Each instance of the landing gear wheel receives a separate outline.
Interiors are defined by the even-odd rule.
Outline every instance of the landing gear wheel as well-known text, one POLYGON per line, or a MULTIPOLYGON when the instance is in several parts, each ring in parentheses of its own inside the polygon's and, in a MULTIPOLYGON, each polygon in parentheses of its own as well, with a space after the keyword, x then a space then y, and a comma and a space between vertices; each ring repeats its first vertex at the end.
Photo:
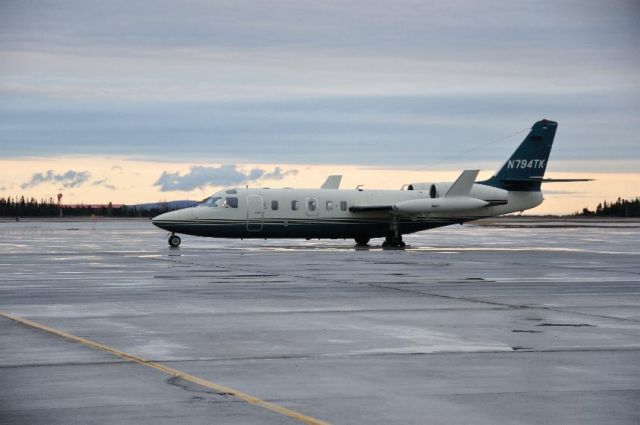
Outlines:
POLYGON ((178 236, 174 234, 173 234, 169 237, 168 241, 169 245, 174 248, 179 246, 181 242, 181 238, 178 236))
POLYGON ((360 236, 354 238, 357 245, 360 246, 365 246, 369 243, 370 239, 368 236, 360 236))

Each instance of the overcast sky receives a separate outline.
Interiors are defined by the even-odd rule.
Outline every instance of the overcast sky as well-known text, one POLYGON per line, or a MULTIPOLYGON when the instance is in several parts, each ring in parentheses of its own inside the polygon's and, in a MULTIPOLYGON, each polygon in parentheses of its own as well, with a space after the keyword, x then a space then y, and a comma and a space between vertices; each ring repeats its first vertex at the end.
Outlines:
MULTIPOLYGON (((549 171, 638 172, 640 161, 640 5, 639 1, 369 1, 100 1, 1 1, 0 6, 0 159, 57 158, 68 155, 115 156, 160 163, 176 161, 195 167, 225 163, 224 171, 237 172, 236 164, 337 164, 401 168, 450 169, 461 166, 493 169, 505 160, 525 134, 518 133, 543 117, 560 122, 549 171)), ((33 169, 25 187, 64 176, 67 171, 93 173, 88 169, 68 170, 61 166, 58 170, 33 169)), ((157 174, 172 181, 175 185, 175 169, 162 169, 157 174)), ((193 175, 217 176, 221 171, 197 169, 193 175)), ((263 168, 263 176, 274 169, 263 168)))

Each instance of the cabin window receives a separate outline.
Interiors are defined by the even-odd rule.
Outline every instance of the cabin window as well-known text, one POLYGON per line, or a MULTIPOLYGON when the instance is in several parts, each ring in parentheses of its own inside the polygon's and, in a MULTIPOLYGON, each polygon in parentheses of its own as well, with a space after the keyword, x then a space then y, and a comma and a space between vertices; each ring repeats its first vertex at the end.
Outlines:
POLYGON ((347 202, 345 201, 340 201, 340 209, 343 211, 347 211, 347 202))
POLYGON ((276 200, 272 200, 271 203, 271 209, 274 211, 278 210, 279 204, 278 206, 278 201, 276 200))
POLYGON ((223 207, 232 208, 238 208, 238 198, 234 197, 225 197, 222 205, 223 207))
POLYGON ((307 200, 307 210, 310 211, 316 211, 317 207, 317 200, 313 198, 311 198, 307 200))
POLYGON ((326 201, 326 210, 329 211, 333 210, 333 202, 331 201, 326 201))
POLYGON ((233 189, 229 189, 231 190, 226 190, 225 193, 228 194, 237 194, 237 190, 233 189))
POLYGON ((294 211, 299 209, 299 202, 296 200, 292 200, 291 203, 291 209, 294 210, 294 211))

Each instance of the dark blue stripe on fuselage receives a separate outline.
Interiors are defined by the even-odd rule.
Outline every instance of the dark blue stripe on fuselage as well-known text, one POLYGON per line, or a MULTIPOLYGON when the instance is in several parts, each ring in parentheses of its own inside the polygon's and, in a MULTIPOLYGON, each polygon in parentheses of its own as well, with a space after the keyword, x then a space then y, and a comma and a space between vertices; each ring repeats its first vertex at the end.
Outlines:
MULTIPOLYGON (((352 238, 365 235, 371 237, 383 237, 388 234, 390 227, 390 220, 366 219, 338 219, 334 220, 308 219, 295 219, 286 221, 280 220, 275 221, 271 220, 248 222, 244 220, 203 220, 173 221, 154 221, 153 224, 163 229, 173 232, 198 236, 236 238, 352 238)), ((398 223, 400 232, 406 234, 467 221, 473 218, 461 218, 451 219, 431 219, 427 221, 402 221, 398 223)))

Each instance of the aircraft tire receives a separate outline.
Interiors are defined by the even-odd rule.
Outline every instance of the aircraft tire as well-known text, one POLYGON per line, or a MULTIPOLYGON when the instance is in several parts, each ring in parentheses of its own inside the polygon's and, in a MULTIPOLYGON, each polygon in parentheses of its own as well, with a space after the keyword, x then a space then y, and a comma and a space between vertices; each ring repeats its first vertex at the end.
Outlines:
POLYGON ((387 238, 382 244, 383 249, 384 248, 404 248, 406 245, 404 241, 402 241, 401 237, 398 241, 398 239, 393 239, 387 238))
POLYGON ((358 246, 365 246, 369 243, 370 239, 369 237, 365 236, 360 236, 353 239, 355 240, 355 241, 358 246))
POLYGON ((181 238, 178 236, 174 234, 173 234, 169 237, 168 241, 169 245, 174 248, 179 246, 181 242, 181 238))

